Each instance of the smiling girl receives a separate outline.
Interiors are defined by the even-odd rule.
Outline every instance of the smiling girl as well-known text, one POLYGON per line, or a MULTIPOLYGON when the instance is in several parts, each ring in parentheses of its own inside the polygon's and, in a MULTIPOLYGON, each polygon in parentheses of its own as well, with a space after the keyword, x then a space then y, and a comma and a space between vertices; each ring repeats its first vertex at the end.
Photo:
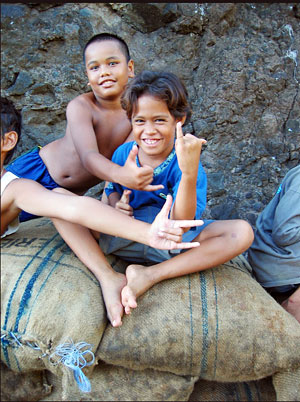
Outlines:
MULTIPOLYGON (((112 160, 121 166, 125 163, 134 143, 138 148, 136 160, 138 166, 150 166, 154 169, 152 185, 159 183, 164 185, 164 189, 151 192, 133 190, 115 183, 109 183, 105 190, 110 204, 119 210, 138 219, 149 223, 153 221, 160 210, 168 193, 173 196, 174 201, 170 214, 173 219, 200 219, 206 205, 206 175, 200 161, 202 146, 206 141, 190 134, 183 135, 182 127, 190 113, 186 89, 177 76, 171 73, 144 71, 132 80, 122 96, 121 103, 131 121, 135 141, 121 145, 114 153, 112 160)), ((211 268, 226 262, 246 250, 253 242, 253 232, 251 227, 246 221, 237 219, 220 221, 204 220, 204 225, 186 231, 182 238, 186 241, 200 241, 200 247, 189 250, 163 251, 134 242, 107 235, 101 235, 100 244, 104 253, 116 255, 134 264, 128 266, 126 272, 127 284, 122 291, 122 303, 128 315, 137 305, 136 299, 151 287, 160 281, 211 268)))

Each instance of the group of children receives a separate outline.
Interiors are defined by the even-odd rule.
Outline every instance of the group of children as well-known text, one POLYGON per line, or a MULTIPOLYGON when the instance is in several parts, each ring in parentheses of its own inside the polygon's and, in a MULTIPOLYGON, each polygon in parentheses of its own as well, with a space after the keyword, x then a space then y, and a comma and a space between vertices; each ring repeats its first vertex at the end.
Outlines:
MULTIPOLYGON (((253 241, 253 230, 245 220, 200 220, 206 205, 206 175, 200 161, 202 145, 207 142, 190 134, 183 134, 182 127, 191 114, 187 92, 181 80, 173 73, 145 71, 134 77, 134 65, 125 42, 114 34, 99 34, 90 39, 84 49, 84 59, 90 92, 80 95, 67 105, 67 126, 65 136, 43 147, 38 147, 17 159, 1 172, 1 233, 16 230, 15 219, 19 217, 20 221, 31 219, 34 215, 51 217, 55 226, 62 237, 82 262, 94 273, 100 284, 109 320, 114 327, 121 326, 123 313, 129 314, 137 305, 137 298, 160 281, 211 268, 225 262, 248 249, 253 241), (105 254, 114 254, 129 262, 125 275, 114 271, 105 258, 105 254), (101 202, 82 195, 90 188, 104 179, 107 183, 101 202)), ((5 123, 1 128, 1 167, 16 145, 18 128, 14 129, 5 123)))

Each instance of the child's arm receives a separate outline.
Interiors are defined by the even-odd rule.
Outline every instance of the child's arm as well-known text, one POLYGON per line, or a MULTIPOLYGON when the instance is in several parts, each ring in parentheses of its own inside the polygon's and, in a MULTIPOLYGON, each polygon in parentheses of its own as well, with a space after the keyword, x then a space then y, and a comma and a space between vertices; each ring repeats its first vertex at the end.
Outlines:
MULTIPOLYGON (((86 196, 78 196, 61 189, 61 194, 46 189, 37 182, 27 179, 16 179, 9 184, 6 189, 1 198, 1 218, 3 213, 7 213, 9 208, 15 209, 19 208, 35 215, 61 219, 87 227, 93 230, 128 239, 158 248, 165 249, 186 248, 195 247, 200 244, 196 242, 190 243, 181 243, 181 237, 183 233, 182 228, 201 225, 204 221, 184 221, 178 222, 173 220, 169 220, 168 216, 172 201, 171 197, 168 198, 164 206, 151 226, 146 223, 132 218, 97 200, 86 196)), ((1 234, 7 229, 2 226, 2 218, 1 221, 1 234)))
POLYGON ((276 208, 272 228, 272 239, 280 248, 284 248, 290 245, 294 244, 298 242, 300 248, 300 192, 296 182, 293 187, 289 188, 281 198, 276 208))
POLYGON ((206 141, 206 140, 198 138, 190 134, 183 135, 181 124, 179 121, 176 126, 176 135, 177 137, 175 145, 179 168, 181 169, 182 174, 175 201, 172 209, 171 216, 172 219, 194 219, 197 206, 197 180, 199 163, 202 146, 206 141))
POLYGON ((153 170, 150 166, 138 167, 136 163, 136 159, 137 149, 132 149, 124 166, 120 166, 114 163, 101 154, 99 150, 93 125, 93 118, 91 110, 83 99, 76 98, 68 104, 66 113, 68 124, 68 128, 72 137, 73 142, 82 164, 87 171, 102 180, 106 180, 119 183, 124 186, 135 189, 149 191, 154 191, 163 187, 160 185, 153 186, 150 184, 153 179, 153 170))

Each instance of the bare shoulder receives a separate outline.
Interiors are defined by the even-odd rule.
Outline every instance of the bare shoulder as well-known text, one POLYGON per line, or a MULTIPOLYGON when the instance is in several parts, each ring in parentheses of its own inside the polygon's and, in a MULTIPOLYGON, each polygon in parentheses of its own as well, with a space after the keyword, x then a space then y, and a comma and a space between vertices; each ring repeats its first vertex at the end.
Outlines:
POLYGON ((93 94, 89 93, 85 93, 78 96, 69 102, 67 106, 67 114, 70 113, 77 113, 81 110, 84 110, 85 112, 89 110, 92 112, 93 106, 94 108, 93 94))

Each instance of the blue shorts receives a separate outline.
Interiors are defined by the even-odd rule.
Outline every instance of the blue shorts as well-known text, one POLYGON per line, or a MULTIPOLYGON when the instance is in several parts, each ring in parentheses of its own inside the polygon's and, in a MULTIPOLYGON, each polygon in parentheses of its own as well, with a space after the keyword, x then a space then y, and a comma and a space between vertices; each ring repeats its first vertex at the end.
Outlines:
MULTIPOLYGON (((33 149, 22 155, 16 159, 4 169, 12 173, 20 178, 25 178, 33 180, 39 183, 44 187, 51 190, 60 186, 54 181, 50 175, 46 166, 41 158, 39 154, 41 147, 38 146, 33 149)), ((28 213, 22 210, 19 217, 21 223, 22 222, 33 219, 37 218, 37 216, 28 213)))
MULTIPOLYGON (((128 262, 146 265, 151 265, 155 263, 159 263, 172 258, 177 255, 181 253, 190 250, 188 249, 184 249, 164 250, 153 248, 149 246, 136 242, 122 238, 109 235, 101 233, 100 236, 99 244, 102 250, 105 255, 112 254, 119 257, 128 262)), ((212 220, 204 220, 204 224, 196 229, 201 229, 200 232, 207 226, 214 221, 212 220)))

